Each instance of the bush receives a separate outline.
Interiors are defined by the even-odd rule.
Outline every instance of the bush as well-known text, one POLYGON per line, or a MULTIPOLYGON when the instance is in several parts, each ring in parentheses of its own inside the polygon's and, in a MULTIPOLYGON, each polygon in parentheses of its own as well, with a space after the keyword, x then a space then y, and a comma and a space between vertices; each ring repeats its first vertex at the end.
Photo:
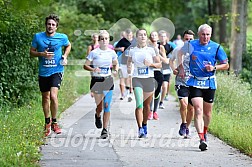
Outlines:
POLYGON ((1 18, 0 25, 0 100, 1 104, 0 108, 7 104, 15 105, 19 106, 30 101, 33 97, 34 91, 38 92, 37 75, 37 59, 31 59, 29 55, 29 49, 31 44, 32 36, 32 32, 39 26, 33 26, 38 24, 33 22, 29 17, 25 15, 21 12, 18 14, 13 14, 13 11, 7 9, 0 5, 0 14, 1 18))

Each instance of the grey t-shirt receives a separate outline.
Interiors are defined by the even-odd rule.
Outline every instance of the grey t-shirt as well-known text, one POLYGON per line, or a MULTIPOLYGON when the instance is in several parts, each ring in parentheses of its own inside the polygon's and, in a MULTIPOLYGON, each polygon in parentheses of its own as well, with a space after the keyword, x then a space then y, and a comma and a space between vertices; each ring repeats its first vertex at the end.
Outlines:
MULTIPOLYGON (((182 78, 177 75, 175 79, 175 85, 181 85, 186 86, 186 81, 188 80, 189 76, 189 65, 190 57, 189 53, 186 53, 184 56, 183 61, 183 65, 185 72, 185 78, 182 78)), ((172 55, 171 60, 176 60, 176 67, 178 67, 179 66, 178 61, 178 52, 182 47, 181 45, 180 47, 176 47, 173 51, 172 55)))

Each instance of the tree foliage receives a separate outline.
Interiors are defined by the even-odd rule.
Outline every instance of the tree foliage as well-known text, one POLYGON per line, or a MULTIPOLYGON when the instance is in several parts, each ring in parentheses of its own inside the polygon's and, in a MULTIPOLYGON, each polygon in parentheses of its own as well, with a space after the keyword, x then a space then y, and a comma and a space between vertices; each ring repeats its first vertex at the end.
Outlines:
POLYGON ((37 29, 39 25, 35 18, 36 18, 32 13, 26 10, 26 6, 29 4, 28 1, 24 1, 21 4, 20 1, 11 1, 3 0, 0 5, 0 18, 1 16, 0 25, 0 108, 4 105, 12 103, 12 106, 20 105, 29 102, 34 96, 34 91, 37 90, 37 63, 35 59, 34 60, 30 59, 29 53, 29 49, 31 41, 31 32, 37 29))

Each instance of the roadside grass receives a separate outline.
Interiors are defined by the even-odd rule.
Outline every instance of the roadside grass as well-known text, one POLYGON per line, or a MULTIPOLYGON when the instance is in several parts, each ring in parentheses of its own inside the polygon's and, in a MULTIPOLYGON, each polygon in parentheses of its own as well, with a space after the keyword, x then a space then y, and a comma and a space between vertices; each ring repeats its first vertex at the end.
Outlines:
MULTIPOLYGON (((0 132, 0 141, 1 145, 0 150, 0 166, 9 167, 28 167, 39 166, 38 162, 41 156, 39 148, 44 142, 43 138, 44 132, 43 134, 44 118, 41 103, 41 96, 38 88, 37 98, 32 101, 27 105, 20 108, 6 107, 1 109, 0 116, 1 129, 0 132)), ((76 99, 83 94, 87 93, 89 90, 89 77, 77 76, 76 77, 75 72, 79 70, 83 70, 80 66, 76 67, 71 66, 67 66, 65 72, 64 77, 61 88, 59 92, 59 114, 73 104, 76 99)))
POLYGON ((210 132, 224 141, 228 144, 238 149, 242 152, 252 157, 252 115, 251 111, 252 105, 251 100, 252 102, 252 93, 250 89, 249 91, 250 86, 246 83, 242 83, 240 79, 234 75, 230 75, 218 74, 217 79, 218 87, 216 92, 215 101, 213 112, 213 116, 212 121, 210 125, 210 132))
POLYGON ((0 138, 1 147, 0 148, 0 166, 27 166, 27 167, 31 166, 35 166, 36 163, 40 156, 39 151, 39 147, 42 143, 42 136, 43 132, 42 125, 42 119, 43 114, 40 110, 38 106, 38 101, 34 100, 31 104, 20 108, 10 109, 12 108, 6 108, 0 112, 0 121, 1 125, 0 138))

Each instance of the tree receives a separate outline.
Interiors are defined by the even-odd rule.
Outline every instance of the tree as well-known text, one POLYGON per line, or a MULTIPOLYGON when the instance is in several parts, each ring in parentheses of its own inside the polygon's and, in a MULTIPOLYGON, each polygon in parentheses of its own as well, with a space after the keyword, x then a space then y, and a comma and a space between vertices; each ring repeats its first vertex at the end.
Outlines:
POLYGON ((232 13, 235 15, 233 15, 231 32, 231 36, 230 53, 231 60, 230 61, 230 67, 231 71, 233 71, 237 74, 239 74, 241 72, 242 68, 242 54, 246 52, 246 36, 247 12, 247 6, 248 0, 232 0, 232 13))

